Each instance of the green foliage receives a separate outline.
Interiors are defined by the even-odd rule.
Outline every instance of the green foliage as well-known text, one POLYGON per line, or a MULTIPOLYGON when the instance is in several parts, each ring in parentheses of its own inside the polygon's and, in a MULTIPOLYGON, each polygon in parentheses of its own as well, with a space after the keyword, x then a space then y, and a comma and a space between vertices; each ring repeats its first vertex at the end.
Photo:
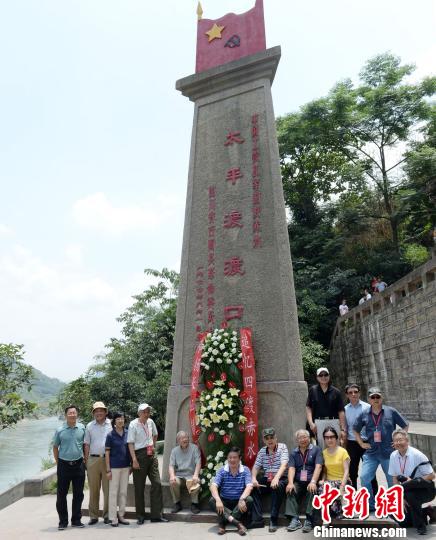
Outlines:
POLYGON ((423 264, 427 261, 429 257, 428 250, 423 246, 416 244, 410 244, 405 247, 404 253, 404 257, 410 264, 414 268, 419 266, 423 264))
POLYGON ((34 411, 36 405, 30 401, 22 398, 20 392, 24 386, 29 390, 31 389, 32 371, 32 367, 23 363, 23 346, 14 344, 4 344, 0 343, 0 430, 10 427, 26 416, 34 411))
POLYGON ((160 272, 153 270, 145 270, 146 274, 156 278, 158 282, 142 293, 133 297, 135 302, 117 319, 122 324, 121 339, 113 338, 106 347, 107 351, 85 375, 68 384, 59 396, 56 406, 60 410, 70 403, 77 404, 81 411, 80 416, 83 421, 91 420, 92 402, 99 400, 103 400, 112 411, 122 411, 131 418, 136 417, 137 405, 141 402, 149 402, 153 407, 154 419, 158 428, 162 433, 165 423, 167 391, 170 384, 177 298, 179 278, 176 272, 164 269, 160 272))
POLYGON ((306 381, 310 379, 316 366, 324 361, 338 313, 338 305, 344 297, 350 308, 357 304, 364 287, 369 287, 372 277, 381 275, 386 283, 391 283, 425 260, 423 248, 407 247, 409 243, 430 247, 436 220, 436 109, 426 98, 435 94, 436 77, 412 84, 407 79, 414 70, 412 65, 402 65, 400 59, 391 54, 381 54, 367 61, 355 86, 349 79, 336 84, 328 95, 304 105, 300 109, 277 120, 277 126, 285 202, 290 211, 289 231, 306 381))

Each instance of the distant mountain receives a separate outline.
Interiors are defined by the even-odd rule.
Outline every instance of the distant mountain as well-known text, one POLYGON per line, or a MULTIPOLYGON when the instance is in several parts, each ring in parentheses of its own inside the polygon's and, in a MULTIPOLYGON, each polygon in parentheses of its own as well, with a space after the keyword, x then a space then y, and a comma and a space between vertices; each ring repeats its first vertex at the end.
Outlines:
POLYGON ((49 377, 37 369, 32 367, 34 375, 32 382, 32 387, 30 391, 24 390, 21 393, 22 397, 30 401, 32 401, 38 404, 37 414, 49 414, 49 403, 56 397, 58 393, 65 385, 65 383, 56 378, 49 377))

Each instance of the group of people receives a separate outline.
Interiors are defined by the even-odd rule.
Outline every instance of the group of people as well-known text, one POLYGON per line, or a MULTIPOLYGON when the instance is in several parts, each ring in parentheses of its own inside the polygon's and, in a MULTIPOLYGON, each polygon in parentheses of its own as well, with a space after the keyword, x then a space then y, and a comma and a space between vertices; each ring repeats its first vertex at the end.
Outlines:
MULTIPOLYGON (((389 487, 400 482, 404 487, 407 515, 420 534, 426 534, 426 523, 421 506, 430 499, 431 490, 423 490, 424 481, 431 486, 435 476, 431 464, 423 453, 409 445, 407 420, 395 409, 383 404, 383 394, 379 388, 370 388, 368 392, 369 403, 361 400, 359 384, 348 384, 344 390, 349 402, 345 407, 340 391, 331 384, 329 370, 324 367, 317 370, 317 384, 310 388, 306 405, 307 427, 311 430, 299 429, 295 434, 296 446, 291 451, 279 441, 274 426, 262 430, 263 446, 259 451, 251 471, 241 462, 241 450, 235 446, 228 449, 225 465, 219 469, 210 484, 210 506, 218 515, 218 534, 225 534, 227 523, 235 524, 240 535, 245 535, 248 528, 263 527, 262 496, 268 493, 271 498, 269 532, 277 531, 280 507, 285 500, 285 515, 289 518, 288 531, 312 531, 314 524, 313 498, 328 483, 343 494, 347 483, 356 488, 361 460, 360 484, 369 490, 369 512, 375 511, 375 497, 378 487, 375 475, 380 464, 389 487), (299 519, 301 507, 305 514, 304 525, 299 519)), ((155 448, 158 430, 150 416, 150 406, 145 403, 138 406, 138 418, 131 422, 127 431, 123 413, 114 414, 111 422, 107 418, 107 407, 98 401, 93 408, 94 420, 85 427, 77 421, 78 411, 75 406, 67 407, 65 424, 56 431, 53 442, 58 474, 57 508, 59 516, 59 530, 68 526, 67 493, 71 481, 73 485, 72 527, 82 527, 81 510, 86 466, 90 493, 89 510, 90 526, 98 522, 100 487, 104 493, 103 522, 116 526, 129 524, 124 518, 129 473, 133 471, 137 524, 143 524, 145 519, 144 492, 146 476, 151 480, 151 522, 167 522, 162 515, 162 490, 155 448)), ((177 445, 171 452, 168 472, 175 513, 182 509, 181 490, 186 488, 190 496, 192 513, 199 513, 201 455, 198 446, 190 442, 187 432, 181 431, 176 435, 177 445)), ((333 516, 342 518, 341 497, 334 501, 330 510, 333 516)))
MULTIPOLYGON (((381 277, 374 277, 371 283, 371 288, 366 288, 362 290, 362 295, 357 304, 361 305, 367 301, 371 300, 372 295, 383 292, 388 286, 387 283, 382 280, 381 277)), ((339 306, 339 312, 340 316, 344 316, 349 312, 349 308, 347 304, 347 300, 344 298, 339 306)))
POLYGON ((132 421, 126 430, 124 414, 120 412, 114 413, 111 420, 107 419, 108 410, 103 402, 95 402, 92 411, 94 419, 85 426, 78 421, 79 410, 74 404, 65 409, 66 422, 56 430, 53 440, 53 454, 57 464, 57 501, 56 505, 59 517, 59 530, 65 529, 68 525, 67 494, 71 483, 73 493, 71 527, 83 527, 81 510, 86 469, 89 488, 89 526, 96 525, 99 520, 100 491, 103 490, 103 522, 114 527, 130 524, 124 517, 125 513, 129 476, 133 471, 137 524, 143 524, 145 520, 145 510, 144 491, 147 476, 151 483, 151 522, 168 522, 162 515, 163 503, 161 483, 155 447, 158 433, 155 423, 150 417, 151 408, 146 402, 138 406, 138 418, 132 421))

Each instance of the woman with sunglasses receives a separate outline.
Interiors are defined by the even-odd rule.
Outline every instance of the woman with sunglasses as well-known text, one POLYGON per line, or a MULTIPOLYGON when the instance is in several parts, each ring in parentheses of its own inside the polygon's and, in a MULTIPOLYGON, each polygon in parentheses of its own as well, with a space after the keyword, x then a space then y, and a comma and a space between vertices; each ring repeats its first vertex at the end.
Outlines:
MULTIPOLYGON (((328 483, 332 487, 339 489, 342 497, 346 484, 349 483, 349 472, 350 458, 348 452, 343 447, 339 446, 339 435, 333 426, 327 426, 323 432, 323 437, 325 448, 323 451, 324 465, 322 478, 319 484, 319 493, 323 492, 324 483, 328 483)), ((330 510, 332 517, 342 518, 342 506, 341 497, 338 497, 331 505, 330 510)))

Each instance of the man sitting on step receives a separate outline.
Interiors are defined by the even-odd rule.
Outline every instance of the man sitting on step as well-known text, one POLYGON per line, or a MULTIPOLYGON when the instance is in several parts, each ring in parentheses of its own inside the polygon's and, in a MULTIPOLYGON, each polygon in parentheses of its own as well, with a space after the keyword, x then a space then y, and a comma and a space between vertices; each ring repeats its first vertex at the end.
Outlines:
POLYGON ((241 520, 245 518, 247 519, 253 503, 253 499, 250 495, 253 488, 250 471, 247 467, 242 465, 241 460, 241 450, 237 447, 231 447, 227 454, 227 462, 222 468, 218 470, 210 485, 210 491, 212 496, 209 502, 210 508, 218 514, 218 535, 223 535, 227 532, 225 527, 227 522, 233 524, 237 527, 239 535, 244 536, 247 531, 241 520))
POLYGON ((180 491, 182 486, 185 486, 191 498, 191 512, 196 515, 200 512, 198 500, 200 489, 199 477, 201 466, 201 455, 198 446, 189 442, 189 435, 184 431, 177 432, 176 440, 179 445, 172 449, 170 456, 169 469, 170 488, 174 503, 172 512, 177 513, 182 509, 180 491))

